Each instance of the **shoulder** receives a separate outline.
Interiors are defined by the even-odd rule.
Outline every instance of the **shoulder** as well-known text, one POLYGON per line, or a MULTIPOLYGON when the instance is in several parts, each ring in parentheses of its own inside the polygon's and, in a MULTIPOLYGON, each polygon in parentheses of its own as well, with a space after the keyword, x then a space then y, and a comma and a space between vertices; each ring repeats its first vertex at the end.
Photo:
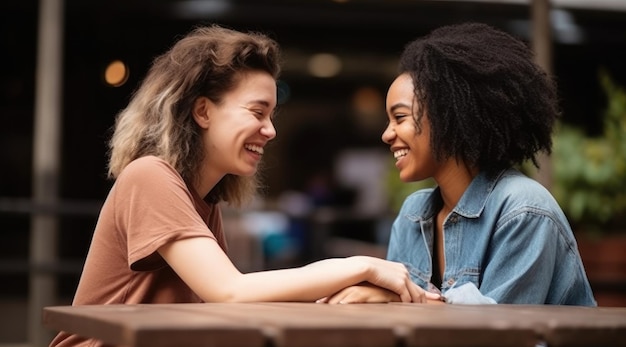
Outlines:
POLYGON ((158 157, 154 156, 145 156, 136 159, 129 163, 122 171, 120 176, 126 175, 127 176, 147 173, 155 171, 175 171, 173 167, 168 163, 164 160, 158 157))
POLYGON ((491 199, 500 204, 509 205, 512 207, 526 207, 552 211, 556 210, 560 211, 558 204, 550 192, 541 184, 537 181, 516 170, 507 170, 499 177, 493 189, 491 199))
POLYGON ((152 196, 160 194, 165 194, 177 191, 185 192, 186 196, 187 187, 183 179, 177 171, 168 163, 162 159, 155 156, 146 156, 134 160, 124 168, 116 180, 115 184, 118 191, 127 192, 143 192, 140 194, 152 196), (162 188, 169 187, 165 189, 162 188))
POLYGON ((506 223, 510 221, 522 219, 529 224, 531 219, 537 222, 542 221, 551 229, 570 230, 569 223, 561 208, 550 192, 541 184, 535 180, 515 170, 508 170, 501 175, 498 180, 491 193, 486 206, 486 211, 499 211, 500 219, 500 223, 506 223))
POLYGON ((159 181, 165 179, 173 180, 177 181, 182 179, 176 170, 168 163, 164 160, 155 156, 143 156, 131 162, 123 169, 118 178, 117 181, 140 181, 148 183, 158 183, 153 181, 159 181))
POLYGON ((503 189, 523 191, 529 189, 533 191, 534 193, 539 192, 547 192, 547 189, 537 181, 521 172, 517 170, 513 169, 508 169, 510 170, 503 171, 497 180, 497 185, 496 183, 495 189, 503 189))

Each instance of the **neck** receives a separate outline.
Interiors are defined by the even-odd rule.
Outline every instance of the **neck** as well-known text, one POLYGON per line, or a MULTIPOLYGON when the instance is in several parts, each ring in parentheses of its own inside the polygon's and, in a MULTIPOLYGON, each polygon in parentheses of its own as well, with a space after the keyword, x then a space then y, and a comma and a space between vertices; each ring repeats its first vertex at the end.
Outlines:
POLYGON ((225 175, 223 174, 215 174, 211 168, 203 167, 200 168, 200 172, 196 177, 193 187, 201 198, 205 198, 209 193, 225 175))
POLYGON ((477 168, 472 169, 454 159, 449 159, 442 167, 439 174, 434 178, 440 189, 443 202, 442 212, 446 215, 453 210, 468 187, 479 172, 477 168))

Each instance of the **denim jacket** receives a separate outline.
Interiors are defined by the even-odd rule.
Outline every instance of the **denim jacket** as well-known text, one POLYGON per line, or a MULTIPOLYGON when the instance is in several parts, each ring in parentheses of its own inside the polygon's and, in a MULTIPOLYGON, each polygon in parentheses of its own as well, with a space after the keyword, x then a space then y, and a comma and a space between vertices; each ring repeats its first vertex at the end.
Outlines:
MULTIPOLYGON (((453 210, 444 220, 444 236, 445 271, 442 277, 442 294, 469 282, 479 289, 482 295, 492 299, 497 303, 534 304, 555 304, 593 306, 597 305, 585 272, 570 225, 558 204, 543 186, 514 169, 508 169, 494 176, 481 173, 474 179, 453 210)), ((409 270, 413 281, 426 290, 431 279, 432 267, 431 255, 437 211, 443 206, 438 187, 416 191, 406 199, 392 226, 387 258, 405 264, 409 270)))

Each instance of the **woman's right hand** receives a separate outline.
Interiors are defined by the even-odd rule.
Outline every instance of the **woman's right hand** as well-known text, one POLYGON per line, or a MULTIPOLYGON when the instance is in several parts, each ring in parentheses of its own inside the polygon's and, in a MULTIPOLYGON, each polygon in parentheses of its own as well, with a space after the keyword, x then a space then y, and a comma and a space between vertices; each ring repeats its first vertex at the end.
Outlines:
POLYGON ((367 263, 371 269, 371 273, 367 281, 377 286, 385 288, 398 294, 402 302, 426 303, 429 300, 440 300, 440 295, 435 293, 427 292, 411 281, 409 273, 407 269, 403 264, 379 258, 367 256, 353 256, 348 259, 351 259, 367 263))

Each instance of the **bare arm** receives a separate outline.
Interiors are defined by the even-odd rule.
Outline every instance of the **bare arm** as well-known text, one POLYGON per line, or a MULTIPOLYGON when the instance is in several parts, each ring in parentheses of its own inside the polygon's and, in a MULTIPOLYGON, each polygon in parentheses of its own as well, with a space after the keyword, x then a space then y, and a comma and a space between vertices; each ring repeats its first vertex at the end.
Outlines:
POLYGON ((161 247, 159 253, 190 288, 204 300, 208 302, 290 301, 312 301, 329 296, 346 287, 363 282, 368 282, 387 289, 395 293, 405 302, 426 302, 425 292, 412 282, 404 265, 373 257, 357 256, 346 258, 325 259, 302 267, 242 274, 213 239, 199 237, 175 241, 161 247))

